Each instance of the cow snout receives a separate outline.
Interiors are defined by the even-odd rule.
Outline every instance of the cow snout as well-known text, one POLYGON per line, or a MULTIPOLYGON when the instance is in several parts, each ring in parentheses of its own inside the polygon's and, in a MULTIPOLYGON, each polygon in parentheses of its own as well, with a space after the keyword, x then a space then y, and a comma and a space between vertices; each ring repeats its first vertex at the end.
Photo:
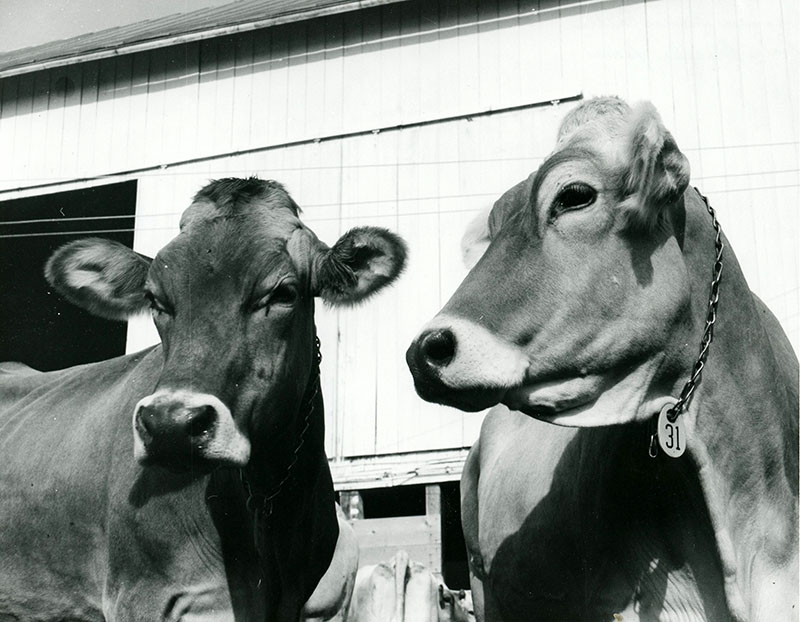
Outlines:
POLYGON ((435 327, 423 331, 411 344, 406 353, 406 361, 413 376, 416 390, 425 399, 431 401, 437 401, 441 393, 447 389, 443 381, 447 368, 456 357, 457 339, 455 334, 449 327, 435 327))
POLYGON ((406 359, 414 380, 416 390, 423 399, 456 407, 465 410, 479 410, 494 405, 500 400, 507 389, 518 386, 523 382, 529 364, 526 352, 514 344, 507 342, 486 328, 468 319, 440 314, 420 333, 407 350, 406 359))
POLYGON ((134 456, 142 464, 158 464, 178 470, 195 467, 204 462, 214 465, 223 464, 234 466, 243 466, 249 457, 250 447, 249 442, 236 427, 229 409, 216 396, 183 391, 168 391, 162 390, 141 400, 135 408, 133 421, 134 435, 134 456))

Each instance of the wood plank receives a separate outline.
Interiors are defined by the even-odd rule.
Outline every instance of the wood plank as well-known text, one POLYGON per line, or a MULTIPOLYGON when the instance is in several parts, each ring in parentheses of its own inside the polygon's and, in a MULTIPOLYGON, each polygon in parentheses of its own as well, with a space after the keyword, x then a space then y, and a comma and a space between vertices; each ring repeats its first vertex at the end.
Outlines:
MULTIPOLYGON (((697 96, 694 89, 684 87, 693 82, 692 67, 692 36, 687 24, 689 17, 688 2, 681 0, 671 3, 666 3, 668 37, 674 88, 671 94, 672 117, 674 124, 669 129, 684 152, 698 149, 700 142, 696 113, 697 105, 697 96)), ((692 176, 701 174, 700 163, 691 158, 692 176)))
POLYGON ((441 519, 441 488, 439 484, 430 484, 425 486, 426 502, 426 515, 429 523, 434 524, 441 519))
POLYGON ((233 142, 233 133, 235 78, 235 51, 232 36, 226 36, 217 39, 217 49, 215 71, 213 82, 215 86, 214 113, 214 123, 210 126, 199 128, 200 131, 207 132, 213 135, 211 153, 227 152, 236 150, 236 146, 233 142))
MULTIPOLYGON (((93 148, 94 152, 94 161, 93 168, 100 173, 108 173, 118 169, 112 168, 113 157, 111 137, 114 131, 114 117, 117 59, 112 58, 101 60, 98 65, 97 102, 95 115, 96 123, 93 148)), ((158 111, 153 110, 153 116, 157 115, 158 111)), ((154 78, 152 71, 150 79, 154 78)))
POLYGON ((343 79, 344 65, 343 34, 343 16, 338 14, 325 20, 325 48, 323 60, 318 62, 324 67, 324 93, 321 101, 324 119, 321 127, 315 129, 315 134, 320 136, 326 133, 337 135, 343 131, 343 113, 344 83, 343 79))
POLYGON ((670 40, 669 17, 667 3, 651 2, 644 4, 645 18, 644 33, 646 37, 647 61, 647 72, 650 77, 648 91, 638 96, 643 99, 650 99, 658 109, 668 127, 672 128, 676 126, 673 104, 675 86, 672 74, 672 59, 676 52, 670 46, 670 40))
POLYGON ((655 80, 661 79, 657 74, 651 74, 648 67, 650 50, 647 25, 647 4, 640 0, 625 0, 620 10, 622 17, 623 28, 622 35, 624 39, 625 49, 624 65, 625 69, 626 97, 633 101, 652 98, 651 77, 655 80))
POLYGON ((165 125, 163 132, 165 150, 163 156, 166 161, 189 159, 199 154, 202 147, 200 141, 210 134, 210 129, 203 121, 200 115, 201 97, 201 43, 193 43, 174 51, 174 55, 170 57, 166 73, 167 87, 165 92, 164 113, 163 121, 165 125))
POLYGON ((402 118, 419 118, 421 111, 421 100, 425 93, 420 73, 425 71, 424 65, 421 61, 423 39, 420 35, 420 5, 416 3, 401 3, 393 7, 400 10, 399 39, 399 53, 397 81, 401 86, 403 96, 400 100, 400 114, 402 118))
POLYGON ((279 27, 271 30, 270 44, 269 91, 266 109, 262 110, 262 114, 266 114, 268 122, 267 127, 268 144, 278 144, 283 143, 290 139, 287 132, 288 107, 294 103, 290 101, 288 88, 289 72, 289 27, 279 27))
POLYGON ((147 142, 146 128, 148 112, 147 107, 147 90, 150 60, 148 54, 137 54, 132 56, 131 77, 130 75, 131 89, 127 97, 130 102, 127 118, 125 122, 125 129, 127 133, 127 167, 141 166, 148 161, 150 147, 147 142))
POLYGON ((198 107, 197 126, 195 130, 197 134, 194 157, 220 152, 215 145, 215 133, 214 129, 216 121, 216 96, 217 84, 216 80, 217 58, 217 47, 218 43, 216 39, 199 42, 199 79, 197 89, 198 107))
POLYGON ((478 38, 479 53, 477 59, 477 74, 479 94, 479 108, 488 108, 495 104, 498 95, 501 91, 500 80, 500 68, 506 61, 501 55, 501 38, 502 34, 498 20, 498 4, 497 0, 477 2, 478 38))
POLYGON ((149 69, 147 85, 147 116, 145 130, 147 143, 151 159, 154 152, 159 154, 158 162, 164 163, 163 156, 165 146, 164 127, 164 120, 168 113, 167 109, 166 84, 166 58, 160 50, 154 50, 149 57, 149 69))
POLYGON ((306 119, 309 106, 304 105, 298 105, 298 102, 308 102, 313 101, 308 94, 309 80, 308 76, 309 66, 307 53, 309 44, 308 39, 307 24, 305 22, 287 25, 288 39, 288 78, 286 95, 287 101, 285 121, 287 136, 308 138, 306 119))
POLYGON ((30 170, 34 175, 34 180, 45 183, 53 178, 48 175, 48 156, 49 146, 47 142, 47 112, 49 104, 50 84, 51 72, 45 71, 34 75, 33 83, 31 117, 32 122, 29 137, 29 143, 26 150, 30 170))
POLYGON ((18 156, 14 151, 16 131, 18 122, 17 107, 19 95, 19 77, 12 77, 0 81, 0 128, 0 167, 5 173, 0 179, 0 188, 6 187, 13 188, 16 182, 13 176, 18 156))
POLYGON ((77 146, 77 170, 76 175, 86 177, 97 173, 98 169, 95 164, 95 154, 94 147, 98 121, 97 114, 97 104, 99 93, 99 62, 91 62, 82 65, 81 70, 82 78, 80 88, 81 95, 80 100, 80 128, 77 146))
POLYGON ((253 66, 254 62, 254 32, 238 34, 233 40, 233 80, 231 145, 234 150, 240 150, 247 149, 257 144, 253 139, 252 108, 252 101, 254 86, 253 66))
POLYGON ((250 123, 251 142, 252 146, 270 144, 270 139, 268 133, 268 105, 270 93, 270 79, 272 63, 271 50, 271 40, 273 29, 267 29, 253 32, 253 50, 251 90, 249 99, 250 109, 249 115, 250 123))

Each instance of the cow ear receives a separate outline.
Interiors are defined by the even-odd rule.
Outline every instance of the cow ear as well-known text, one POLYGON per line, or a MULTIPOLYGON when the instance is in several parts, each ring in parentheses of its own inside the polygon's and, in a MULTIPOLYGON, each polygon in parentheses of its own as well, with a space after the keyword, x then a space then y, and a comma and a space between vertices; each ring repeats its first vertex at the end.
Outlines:
POLYGON ((643 102, 634 107, 624 140, 622 190, 622 208, 626 210, 629 223, 650 230, 660 221, 666 207, 679 199, 689 183, 690 169, 688 161, 678 147, 673 137, 665 128, 655 107, 650 102, 643 102))
POLYGON ((151 260, 112 240, 97 238, 88 238, 69 243, 56 250, 45 265, 45 276, 49 284, 61 295, 74 304, 98 316, 110 319, 124 319, 147 308, 149 304, 145 296, 144 286, 151 260))
POLYGON ((405 266, 407 254, 406 244, 399 236, 383 228, 371 227, 358 227, 347 232, 333 246, 322 253, 315 265, 314 282, 315 293, 332 305, 345 305, 358 303, 392 282, 399 276, 405 266))
POLYGON ((463 264, 471 270, 484 254, 493 239, 504 225, 508 221, 519 214, 521 210, 530 200, 534 180, 536 175, 536 170, 531 175, 508 190, 496 200, 491 208, 480 212, 470 223, 465 230, 461 244, 463 264))
POLYGON ((470 270, 474 267, 483 255, 491 242, 489 227, 489 218, 491 211, 490 209, 484 209, 467 225, 461 240, 462 261, 465 267, 470 270))

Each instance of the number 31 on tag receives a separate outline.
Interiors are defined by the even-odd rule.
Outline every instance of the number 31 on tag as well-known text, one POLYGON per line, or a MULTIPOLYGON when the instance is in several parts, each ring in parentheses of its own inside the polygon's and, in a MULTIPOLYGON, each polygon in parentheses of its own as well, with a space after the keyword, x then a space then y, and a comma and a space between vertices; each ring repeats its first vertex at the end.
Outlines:
POLYGON ((684 453, 686 446, 686 429, 682 422, 682 417, 678 416, 674 421, 669 421, 668 414, 674 404, 668 403, 661 409, 658 420, 658 438, 661 449, 669 456, 673 458, 679 457, 684 453))

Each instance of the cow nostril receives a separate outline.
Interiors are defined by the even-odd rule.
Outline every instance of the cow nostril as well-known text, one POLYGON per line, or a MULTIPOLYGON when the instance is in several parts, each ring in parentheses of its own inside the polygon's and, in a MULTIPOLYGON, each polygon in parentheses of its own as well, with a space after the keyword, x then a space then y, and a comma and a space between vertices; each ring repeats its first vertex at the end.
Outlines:
POLYGON ((454 334, 448 329, 440 329, 429 332, 422 340, 421 347, 423 355, 429 363, 439 366, 447 366, 455 356, 456 342, 454 334))
POLYGON ((138 429, 140 435, 145 442, 149 442, 153 436, 153 428, 155 424, 154 419, 154 414, 151 408, 147 407, 141 407, 138 412, 136 418, 137 429, 138 429))
POLYGON ((204 435, 212 428, 216 421, 217 417, 217 411, 213 406, 209 405, 198 407, 192 409, 192 414, 187 423, 186 428, 189 435, 193 437, 204 435))

